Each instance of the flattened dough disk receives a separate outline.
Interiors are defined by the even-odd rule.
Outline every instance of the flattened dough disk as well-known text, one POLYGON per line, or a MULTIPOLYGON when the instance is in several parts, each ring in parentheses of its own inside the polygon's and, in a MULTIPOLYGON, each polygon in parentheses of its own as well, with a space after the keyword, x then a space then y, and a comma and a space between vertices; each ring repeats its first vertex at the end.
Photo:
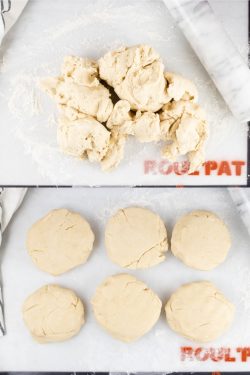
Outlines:
POLYGON ((229 329, 233 321, 235 309, 234 305, 229 301, 224 296, 212 283, 205 281, 200 281, 181 286, 176 292, 174 292, 165 306, 166 318, 169 325, 174 331, 187 338, 199 342, 209 342, 215 340, 229 329))
POLYGON ((44 217, 35 223, 29 230, 27 238, 27 249, 33 261, 40 269, 53 275, 59 275, 77 266, 86 262, 93 248, 94 235, 89 224, 82 216, 77 213, 69 211, 65 209, 58 209, 50 212, 44 217))
POLYGON ((148 268, 164 261, 166 252, 168 248, 167 239, 167 233, 166 228, 161 218, 156 214, 148 209, 136 207, 128 207, 130 208, 121 209, 113 216, 109 220, 106 227, 105 236, 105 242, 108 255, 113 262, 123 267, 132 269, 143 268, 148 268))
POLYGON ((57 285, 46 285, 36 291, 25 300, 23 307, 23 319, 33 338, 37 341, 41 343, 65 341, 77 334, 84 323, 84 307, 80 299, 72 290, 61 287, 57 285))
POLYGON ((205 211, 194 211, 179 219, 175 225, 172 236, 171 243, 171 249, 174 255, 181 260, 187 265, 195 269, 207 271, 215 268, 225 260, 231 245, 230 233, 223 221, 217 216, 211 212, 205 211))
POLYGON ((128 274, 119 274, 107 278, 97 289, 92 301, 93 310, 97 321, 104 329, 114 337, 125 342, 135 341, 148 332, 154 326, 158 319, 161 311, 162 304, 157 295, 142 282, 138 280, 133 276, 128 274))

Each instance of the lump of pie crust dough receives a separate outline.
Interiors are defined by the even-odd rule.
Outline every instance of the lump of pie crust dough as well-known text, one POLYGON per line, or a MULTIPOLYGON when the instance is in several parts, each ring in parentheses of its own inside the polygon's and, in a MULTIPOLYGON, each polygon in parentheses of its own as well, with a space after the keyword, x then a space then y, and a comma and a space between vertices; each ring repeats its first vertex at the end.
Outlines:
POLYGON ((81 119, 73 121, 68 120, 66 117, 60 117, 57 132, 57 138, 59 146, 63 153, 68 154, 77 158, 83 159, 87 157, 91 162, 99 162, 103 159, 106 154, 108 150, 110 139, 110 133, 105 127, 105 126, 90 116, 86 116, 81 119))
POLYGON ((191 173, 198 169, 204 163, 204 152, 205 142, 208 137, 208 128, 205 117, 204 111, 195 103, 182 100, 178 102, 174 101, 163 106, 162 111, 160 115, 161 137, 164 140, 171 141, 171 143, 166 145, 163 151, 163 156, 172 161, 175 161, 178 156, 187 154, 190 164, 189 173, 191 173))
POLYGON ((130 126, 130 125, 133 120, 133 113, 132 115, 130 103, 126 100, 120 100, 115 104, 107 123, 107 127, 110 129, 117 127, 118 130, 119 128, 120 133, 126 133, 126 130, 123 130, 123 126, 125 129, 130 126))
POLYGON ((98 121, 103 122, 107 121, 113 109, 113 104, 110 98, 111 95, 108 89, 103 86, 97 79, 97 66, 90 60, 73 57, 66 57, 62 67, 62 76, 49 78, 41 80, 41 88, 54 99, 65 116, 72 120, 84 117, 86 114, 95 117, 98 121))
POLYGON ((229 301, 225 297, 212 283, 205 281, 200 281, 181 286, 177 291, 173 293, 165 307, 166 317, 168 323, 171 329, 183 336, 194 341, 203 343, 215 340, 227 331, 230 327, 233 321, 235 310, 234 305, 229 301))
POLYGON ((22 309, 24 321, 33 338, 40 343, 58 342, 67 340, 76 335, 80 330, 84 322, 84 308, 83 304, 77 295, 72 290, 61 287, 57 285, 46 285, 39 289, 27 298, 24 303, 22 309))
POLYGON ((192 101, 196 103, 198 99, 198 91, 194 83, 188 79, 185 78, 180 75, 173 73, 169 72, 165 72, 165 77, 168 84, 167 91, 168 95, 171 99, 175 101, 184 100, 192 101))
POLYGON ((159 318, 162 304, 158 296, 141 281, 137 280, 134 276, 127 274, 119 274, 107 278, 97 289, 92 300, 92 304, 95 317, 99 324, 110 334, 115 338, 128 343, 137 340, 151 330, 159 318))
POLYGON ((120 49, 108 53, 99 60, 99 72, 101 79, 105 80, 109 85, 113 87, 120 99, 128 100, 133 110, 148 111, 156 112, 161 109, 164 104, 171 100, 170 99, 166 91, 167 84, 164 75, 164 67, 159 55, 154 50, 154 49, 146 45, 139 45, 137 46, 120 48, 120 49))
POLYGON ((69 211, 66 209, 57 209, 51 211, 45 216, 32 225, 28 232, 26 245, 28 252, 36 266, 43 271, 53 275, 60 275, 86 262, 93 248, 94 236, 93 232, 89 224, 82 216, 77 213, 69 211))
POLYGON ((159 115, 152 112, 143 112, 137 111, 135 115, 131 113, 131 107, 129 102, 125 100, 121 100, 116 103, 109 119, 107 123, 107 127, 111 129, 116 127, 120 134, 126 135, 130 135, 134 136, 139 141, 143 143, 150 142, 159 141, 161 137, 161 133, 160 120, 159 115))
POLYGON ((171 242, 171 249, 173 254, 187 265, 193 268, 206 271, 211 270, 223 263, 227 255, 231 245, 231 240, 229 230, 221 219, 212 212, 204 211, 194 211, 180 218, 174 226, 171 242))
POLYGON ((61 70, 62 75, 64 79, 75 83, 81 85, 89 87, 94 87, 99 86, 100 83, 98 77, 98 66, 97 62, 89 59, 73 56, 65 56, 63 64, 61 70))
POLYGON ((105 233, 105 243, 108 255, 111 260, 122 267, 133 269, 147 268, 159 264, 165 260, 165 254, 168 250, 167 235, 167 230, 161 218, 156 214, 148 209, 137 207, 130 207, 128 208, 120 209, 115 215, 110 218, 106 226, 105 233))
POLYGON ((161 136, 160 119, 158 114, 151 112, 146 112, 140 113, 142 112, 138 111, 137 112, 133 122, 130 126, 128 130, 127 129, 128 134, 134 135, 137 140, 142 143, 155 142, 159 141, 161 136))
POLYGON ((111 171, 117 167, 120 163, 124 157, 124 152, 126 141, 126 135, 122 134, 114 127, 115 128, 111 130, 111 135, 107 151, 105 155, 101 161, 101 167, 103 171, 111 171))

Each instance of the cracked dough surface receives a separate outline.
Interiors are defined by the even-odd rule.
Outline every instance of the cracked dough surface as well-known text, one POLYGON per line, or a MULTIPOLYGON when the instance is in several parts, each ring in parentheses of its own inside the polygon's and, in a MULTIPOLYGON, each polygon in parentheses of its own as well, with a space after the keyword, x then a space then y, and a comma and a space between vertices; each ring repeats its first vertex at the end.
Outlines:
POLYGON ((96 117, 97 121, 104 122, 108 120, 113 108, 109 90, 102 85, 97 78, 97 64, 91 60, 79 58, 72 56, 66 56, 61 70, 63 75, 55 78, 49 78, 42 80, 41 85, 44 91, 48 93, 56 102, 62 111, 70 120, 74 120, 86 115, 96 117))
POLYGON ((90 162, 99 162, 103 159, 107 152, 110 147, 110 132, 99 122, 90 116, 86 116, 82 118, 72 121, 69 120, 65 117, 61 117, 58 124, 57 135, 58 144, 61 150, 65 153, 81 159, 88 158, 90 162))
POLYGON ((27 239, 27 246, 28 252, 36 266, 41 269, 41 270, 53 275, 59 275, 64 273, 79 265, 84 264, 87 260, 93 248, 94 235, 89 224, 82 216, 77 213, 69 211, 65 209, 58 209, 51 211, 44 217, 32 225, 28 232, 27 239))
POLYGON ((158 296, 141 281, 140 281, 133 276, 128 274, 119 274, 107 278, 97 289, 92 300, 92 304, 95 317, 98 322, 109 334, 118 339, 125 342, 129 342, 137 340, 151 330, 159 318, 162 304, 158 296))
POLYGON ((24 321, 33 338, 40 343, 57 342, 67 340, 76 335, 79 331, 84 323, 84 308, 83 304, 77 295, 72 290, 61 287, 57 285, 46 285, 39 289, 27 298, 24 303, 22 309, 24 321))
POLYGON ((211 270, 218 266, 225 260, 231 245, 231 240, 229 230, 221 219, 211 212, 205 211, 194 211, 180 218, 174 226, 171 242, 171 249, 173 254, 187 265, 193 268, 206 271, 211 270))
POLYGON ((190 101, 181 100, 178 102, 172 102, 163 106, 160 116, 161 136, 162 139, 171 141, 171 143, 166 145, 162 152, 163 156, 172 161, 175 161, 179 155, 187 155, 190 163, 189 173, 193 172, 198 169, 205 161, 204 151, 205 143, 208 137, 208 130, 204 111, 196 104, 190 101))
POLYGON ((165 145, 162 151, 162 156, 173 162, 185 154, 189 164, 189 173, 198 170, 205 161, 205 146, 208 135, 208 127, 204 111, 196 103, 198 99, 198 92, 194 83, 178 74, 171 72, 164 72, 164 65, 158 53, 150 46, 142 44, 129 47, 123 47, 107 53, 97 61, 75 56, 66 56, 61 67, 61 75, 57 77, 49 77, 41 81, 41 87, 48 95, 54 99, 61 113, 58 123, 58 142, 62 152, 77 158, 87 159, 92 162, 98 162, 104 171, 110 171, 116 168, 123 159, 126 140, 130 136, 135 137, 139 142, 144 143, 164 141, 165 145), (114 90, 118 97, 111 95, 114 90))
POLYGON ((168 250, 167 235, 167 231, 163 221, 158 215, 148 209, 137 207, 130 207, 128 208, 120 209, 115 215, 110 218, 106 226, 105 235, 105 243, 108 255, 111 260, 122 267, 133 269, 146 268, 159 264, 165 260, 165 254, 168 250))
POLYGON ((119 98, 127 100, 130 104, 133 110, 150 111, 156 112, 166 103, 171 100, 167 94, 166 89, 167 84, 164 75, 164 66, 159 56, 154 50, 154 49, 146 45, 138 45, 140 46, 127 47, 123 47, 115 51, 110 52, 105 55, 99 61, 99 70, 101 79, 105 80, 109 85, 113 87, 119 98))
POLYGON ((229 301, 225 297, 212 283, 205 281, 201 281, 188 284, 182 286, 175 292, 171 296, 165 307, 166 317, 168 323, 171 329, 183 336, 197 342, 209 342, 215 340, 229 329, 233 321, 235 309, 234 305, 229 301))

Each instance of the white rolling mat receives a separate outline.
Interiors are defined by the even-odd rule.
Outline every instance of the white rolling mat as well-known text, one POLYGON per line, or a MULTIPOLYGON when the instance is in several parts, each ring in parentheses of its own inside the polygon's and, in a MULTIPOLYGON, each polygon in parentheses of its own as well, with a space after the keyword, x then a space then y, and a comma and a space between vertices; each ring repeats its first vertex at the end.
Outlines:
POLYGON ((6 321, 8 328, 8 334, 0 340, 0 371, 125 371, 129 372, 144 371, 157 371, 161 372, 184 371, 247 371, 249 367, 249 359, 243 363, 237 348, 249 347, 250 337, 250 277, 249 236, 226 189, 134 189, 126 188, 97 189, 33 189, 29 191, 26 199, 6 232, 6 236, 2 269, 5 287, 6 321), (145 282, 160 296, 164 303, 172 292, 184 283, 203 279, 212 281, 236 306, 236 316, 231 330, 215 342, 204 345, 196 344, 181 337, 170 330, 165 321, 163 312, 154 329, 137 342, 126 344, 113 339, 98 326, 91 310, 90 299, 97 287, 107 275, 125 271, 109 261, 106 255, 103 239, 105 224, 109 216, 119 208, 132 205, 144 206, 154 210, 160 214, 167 226, 169 238, 174 224, 179 216, 193 209, 214 210, 229 226, 232 236, 232 247, 226 262, 211 272, 196 271, 187 267, 169 253, 165 262, 151 269, 129 272, 145 282), (90 223, 96 235, 95 247, 89 261, 84 265, 60 277, 53 277, 38 270, 33 264, 25 248, 25 241, 27 230, 36 220, 44 215, 51 209, 62 207, 78 211, 85 216, 90 223), (78 335, 71 340, 63 343, 42 345, 33 341, 23 323, 21 316, 21 309, 24 299, 35 290, 46 283, 56 283, 74 289, 84 301, 86 308, 86 323, 78 335), (197 359, 181 361, 180 346, 214 348, 229 348, 231 357, 235 357, 235 362, 222 360, 215 362, 211 360, 201 361, 197 359))
MULTIPOLYGON (((6 37, 2 45, 2 63, 0 67, 0 107, 2 126, 0 132, 0 184, 57 185, 132 185, 245 185, 247 176, 246 164, 247 158, 247 126, 234 119, 214 85, 161 0, 104 0, 69 1, 65 0, 34 0, 27 5, 19 21, 6 37), (109 50, 124 45, 132 45, 144 42, 154 47, 162 56, 167 70, 174 71, 194 80, 200 92, 200 103, 207 111, 210 128, 210 136, 206 155, 207 165, 201 168, 199 175, 187 176, 187 165, 172 163, 161 159, 160 144, 140 144, 131 139, 126 146, 126 157, 117 170, 110 173, 102 173, 98 165, 76 160, 61 154, 56 143, 56 122, 57 111, 54 104, 45 94, 40 92, 37 84, 40 78, 52 75, 58 75, 62 60, 65 55, 72 54, 94 58, 98 58, 109 50)), ((236 2, 211 0, 211 3, 223 19, 226 27, 242 55, 247 59, 248 48, 247 31, 247 0, 236 2)))

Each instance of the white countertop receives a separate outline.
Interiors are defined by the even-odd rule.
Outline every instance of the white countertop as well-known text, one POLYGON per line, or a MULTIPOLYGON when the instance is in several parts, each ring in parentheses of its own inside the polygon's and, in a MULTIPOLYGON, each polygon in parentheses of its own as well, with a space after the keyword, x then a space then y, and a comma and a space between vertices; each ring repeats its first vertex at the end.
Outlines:
POLYGON ((167 326, 163 313, 154 328, 136 343, 126 344, 113 339, 98 326, 91 311, 90 300, 97 286, 106 276, 125 271, 109 261, 106 255, 103 238, 104 230, 108 217, 119 208, 134 205, 147 207, 158 212, 166 224, 169 238, 174 224, 180 215, 194 209, 203 209, 214 210, 229 226, 232 237, 232 247, 226 260, 221 266, 210 272, 196 271, 185 266, 169 252, 165 262, 151 269, 132 271, 128 271, 147 283, 160 297, 164 303, 172 292, 184 283, 203 279, 213 281, 236 306, 236 316, 232 328, 218 340, 202 347, 230 347, 232 355, 236 355, 236 348, 250 345, 250 282, 249 271, 250 267, 249 236, 241 221, 226 189, 123 189, 100 189, 32 189, 4 235, 2 264, 6 313, 7 336, 0 338, 0 371, 151 371, 249 371, 249 362, 241 362, 238 355, 236 362, 189 361, 181 362, 180 357, 180 346, 201 346, 184 339, 173 332, 167 326), (42 272, 35 267, 25 249, 25 239, 28 228, 51 209, 64 207, 78 211, 88 219, 96 235, 96 241, 92 255, 87 263, 59 277, 53 277, 42 272), (78 335, 72 339, 62 343, 41 345, 33 341, 24 325, 21 315, 21 307, 25 298, 39 287, 52 282, 74 289, 83 300, 86 308, 86 323, 78 335))
MULTIPOLYGON (((242 161, 246 164, 247 150, 247 128, 233 119, 197 58, 178 29, 174 26, 173 21, 161 0, 76 0, 71 1, 63 0, 30 0, 21 17, 7 36, 2 46, 0 72, 0 113, 1 117, 0 138, 0 184, 11 185, 128 185, 205 185, 246 184, 246 165, 242 167, 241 175, 237 176, 233 161, 242 161), (207 111, 211 130, 207 150, 207 160, 217 161, 217 166, 206 174, 203 167, 199 176, 178 175, 182 168, 167 175, 160 165, 160 147, 156 145, 140 145, 132 141, 128 142, 125 159, 116 171, 108 174, 101 172, 98 166, 75 160, 59 153, 56 143, 56 127, 53 122, 56 115, 55 105, 37 87, 37 78, 50 74, 57 74, 62 58, 66 54, 79 54, 97 58, 109 49, 124 44, 130 45, 143 42, 150 44, 157 49, 162 56, 168 70, 174 70, 194 80, 200 90, 200 101, 207 111), (145 170, 145 160, 155 161, 155 167, 149 171, 145 170), (223 172, 223 161, 227 161, 229 168, 229 175, 223 172)), ((247 0, 211 0, 212 5, 237 47, 246 59, 248 51, 247 10, 247 0)))

